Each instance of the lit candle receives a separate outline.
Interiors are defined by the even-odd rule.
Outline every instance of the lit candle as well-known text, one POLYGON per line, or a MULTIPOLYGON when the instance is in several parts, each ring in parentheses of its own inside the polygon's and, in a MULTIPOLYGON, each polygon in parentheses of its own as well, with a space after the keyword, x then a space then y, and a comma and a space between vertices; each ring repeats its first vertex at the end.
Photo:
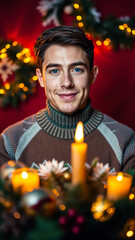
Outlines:
POLYGON ((132 176, 126 173, 119 172, 118 174, 116 173, 109 174, 107 180, 107 198, 111 200, 117 200, 123 197, 126 197, 129 193, 132 183, 132 176))
POLYGON ((31 191, 34 189, 39 187, 39 176, 36 169, 32 169, 28 168, 24 167, 26 168, 17 169, 13 172, 12 177, 11 179, 13 188, 15 191, 19 191, 19 189, 21 193, 23 193, 31 191))
POLYGON ((82 141, 84 141, 83 124, 82 122, 79 122, 76 129, 75 136, 75 143, 72 143, 71 146, 71 154, 72 172, 72 183, 76 185, 76 184, 85 183, 86 181, 86 171, 85 166, 84 166, 86 161, 87 155, 87 144, 82 141))

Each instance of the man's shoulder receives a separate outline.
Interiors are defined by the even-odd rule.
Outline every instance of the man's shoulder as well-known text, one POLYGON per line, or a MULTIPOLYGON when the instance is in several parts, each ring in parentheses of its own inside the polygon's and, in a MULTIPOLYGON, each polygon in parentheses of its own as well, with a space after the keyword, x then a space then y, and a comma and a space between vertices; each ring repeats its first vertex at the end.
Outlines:
POLYGON ((127 137, 135 135, 135 131, 133 129, 126 125, 120 122, 109 116, 105 114, 103 114, 103 119, 102 124, 116 135, 120 137, 120 136, 123 137, 127 137))
POLYGON ((16 122, 16 123, 11 125, 4 130, 1 135, 10 135, 8 136, 15 135, 21 135, 25 132, 37 122, 36 119, 36 114, 32 114, 34 115, 31 115, 28 117, 20 121, 16 122))

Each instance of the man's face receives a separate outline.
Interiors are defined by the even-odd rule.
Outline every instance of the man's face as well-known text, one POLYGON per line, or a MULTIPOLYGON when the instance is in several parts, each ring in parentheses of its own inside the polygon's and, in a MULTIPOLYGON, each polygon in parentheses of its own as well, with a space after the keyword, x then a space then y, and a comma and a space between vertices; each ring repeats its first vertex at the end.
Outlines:
POLYGON ((51 45, 46 51, 44 56, 44 60, 42 66, 42 78, 44 88, 45 86, 45 91, 47 98, 52 106, 59 111, 65 114, 69 114, 70 115, 79 110, 80 110, 86 106, 89 94, 90 84, 90 69, 89 62, 87 58, 84 50, 77 46, 69 46, 51 45))

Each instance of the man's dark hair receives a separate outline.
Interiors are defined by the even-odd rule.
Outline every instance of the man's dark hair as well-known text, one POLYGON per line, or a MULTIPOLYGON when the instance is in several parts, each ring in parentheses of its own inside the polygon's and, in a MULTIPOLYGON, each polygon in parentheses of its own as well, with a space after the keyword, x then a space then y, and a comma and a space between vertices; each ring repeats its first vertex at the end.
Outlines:
POLYGON ((36 41, 35 45, 34 46, 34 51, 37 61, 38 66, 42 73, 42 64, 44 60, 44 55, 46 50, 49 46, 54 45, 66 46, 75 45, 80 47, 86 52, 88 60, 89 60, 90 67, 90 71, 93 67, 94 49, 94 47, 93 42, 87 38, 85 33, 81 28, 68 26, 56 26, 56 27, 49 29, 40 34, 40 35, 36 41))

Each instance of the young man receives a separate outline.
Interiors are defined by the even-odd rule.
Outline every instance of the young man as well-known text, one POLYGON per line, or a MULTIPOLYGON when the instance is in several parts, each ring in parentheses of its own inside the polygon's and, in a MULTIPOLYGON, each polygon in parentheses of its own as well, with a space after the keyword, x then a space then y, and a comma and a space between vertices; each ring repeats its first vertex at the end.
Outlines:
POLYGON ((44 87, 47 99, 47 105, 45 109, 8 128, 1 134, 0 143, 0 162, 1 164, 10 159, 23 162, 32 167, 41 163, 45 160, 51 160, 54 158, 59 161, 63 160, 70 163, 71 144, 74 140, 75 129, 78 121, 83 121, 84 127, 85 141, 88 145, 87 162, 89 163, 96 157, 104 164, 109 163, 111 170, 118 171, 124 171, 129 168, 135 168, 135 132, 129 128, 96 110, 91 107, 91 102, 89 98, 90 85, 94 82, 98 73, 98 67, 93 65, 93 42, 87 38, 82 29, 66 26, 59 26, 45 31, 38 38, 34 47, 35 54, 37 58, 38 68, 36 72, 41 86, 44 87))

